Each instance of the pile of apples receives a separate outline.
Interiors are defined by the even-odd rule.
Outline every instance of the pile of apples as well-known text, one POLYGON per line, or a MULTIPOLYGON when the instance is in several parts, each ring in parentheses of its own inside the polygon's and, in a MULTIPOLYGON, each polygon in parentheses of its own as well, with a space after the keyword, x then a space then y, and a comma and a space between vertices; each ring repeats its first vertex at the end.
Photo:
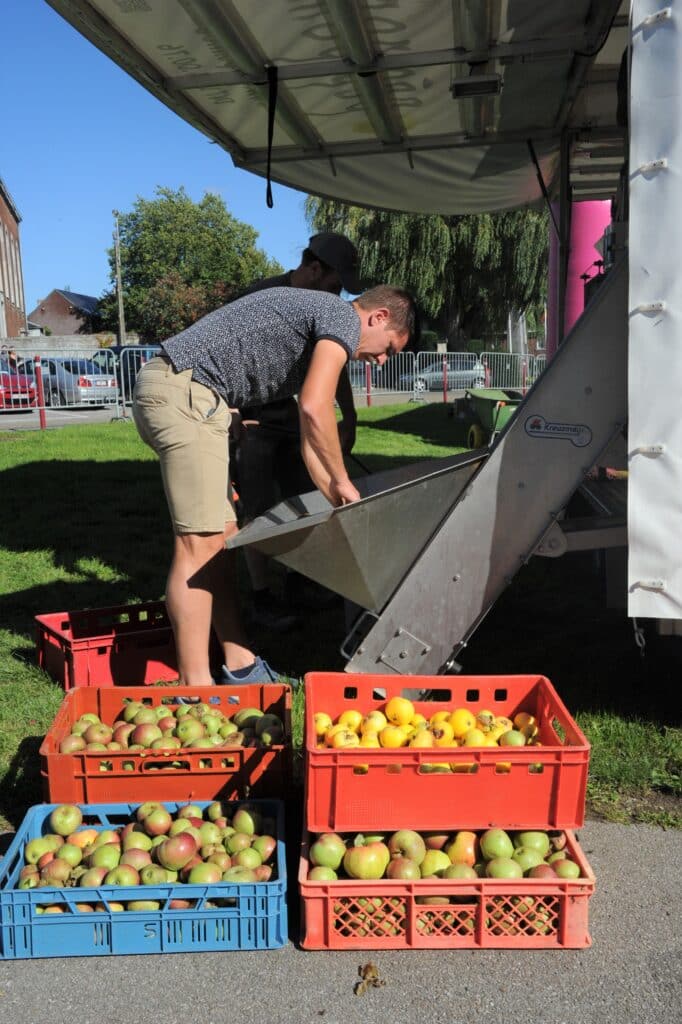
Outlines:
MULTIPOLYGON (((131 819, 118 829, 100 829, 84 826, 81 808, 73 804, 58 805, 48 818, 49 833, 29 840, 24 847, 25 866, 20 869, 18 888, 96 888, 102 886, 144 887, 183 883, 190 884, 243 883, 268 882, 273 876, 273 859, 277 846, 273 821, 263 819, 260 810, 252 804, 227 805, 215 800, 203 810, 197 805, 185 804, 173 815, 160 803, 150 801, 139 806, 131 819)), ((79 910, 92 912, 98 910, 155 910, 161 907, 160 901, 145 899, 141 890, 140 899, 121 904, 78 904, 79 910)), ((170 899, 169 909, 186 909, 194 904, 184 899, 170 899)), ((40 908, 43 913, 58 913, 65 909, 56 904, 40 908)))
POLYGON ((95 712, 85 712, 71 727, 71 732, 60 741, 59 753, 123 751, 202 749, 245 747, 268 747, 284 743, 284 724, 278 716, 255 708, 243 708, 228 717, 217 708, 204 703, 182 704, 163 704, 153 707, 138 701, 126 701, 116 720, 109 725, 101 721, 95 712))
POLYGON ((309 852, 310 868, 308 876, 309 881, 333 882, 341 878, 366 880, 383 879, 417 880, 422 879, 468 879, 489 878, 516 879, 524 877, 536 879, 577 879, 581 873, 579 865, 567 856, 565 832, 521 831, 510 834, 498 827, 481 832, 462 830, 453 833, 419 832, 403 828, 389 836, 361 834, 351 839, 332 833, 319 834, 311 844, 309 852))
POLYGON ((316 743, 319 748, 395 748, 406 747, 423 749, 465 747, 515 747, 540 745, 538 722, 532 714, 521 710, 511 719, 484 709, 474 712, 465 707, 437 711, 429 718, 417 712, 413 703, 404 697, 393 697, 387 701, 382 710, 374 709, 364 714, 358 709, 346 709, 335 720, 323 710, 313 715, 316 743))

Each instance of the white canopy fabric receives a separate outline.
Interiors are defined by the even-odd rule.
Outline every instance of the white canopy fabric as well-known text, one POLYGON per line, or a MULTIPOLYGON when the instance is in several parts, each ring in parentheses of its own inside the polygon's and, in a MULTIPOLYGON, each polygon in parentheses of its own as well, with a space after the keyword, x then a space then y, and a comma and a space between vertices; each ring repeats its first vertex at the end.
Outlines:
POLYGON ((606 198, 614 193, 624 154, 623 132, 616 120, 618 66, 627 41, 627 2, 620 0, 331 0, 48 0, 51 6, 162 101, 228 151, 237 166, 266 176, 268 159, 269 68, 277 68, 277 90, 271 156, 271 179, 298 189, 362 205, 422 213, 477 213, 538 202, 542 195, 529 140, 549 191, 556 195, 562 132, 571 151, 571 182, 575 199, 606 198), (497 87, 499 93, 453 98, 452 88, 497 87))

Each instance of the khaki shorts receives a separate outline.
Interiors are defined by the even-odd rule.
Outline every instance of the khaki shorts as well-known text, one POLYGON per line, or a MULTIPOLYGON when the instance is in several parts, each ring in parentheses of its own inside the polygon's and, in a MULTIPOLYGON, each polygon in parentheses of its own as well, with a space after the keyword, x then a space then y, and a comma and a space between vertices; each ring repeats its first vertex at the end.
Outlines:
POLYGON ((236 520, 229 481, 228 452, 229 409, 224 399, 211 389, 193 380, 191 370, 177 372, 165 357, 155 357, 142 368, 137 378, 133 394, 133 417, 141 439, 156 452, 159 458, 164 488, 175 533, 223 533, 225 524, 236 520))

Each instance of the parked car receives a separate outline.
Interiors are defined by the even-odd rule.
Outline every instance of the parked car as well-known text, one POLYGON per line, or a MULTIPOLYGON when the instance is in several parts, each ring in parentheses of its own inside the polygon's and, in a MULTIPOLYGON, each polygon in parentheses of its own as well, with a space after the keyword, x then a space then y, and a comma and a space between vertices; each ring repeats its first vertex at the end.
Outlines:
MULTIPOLYGON (((486 378, 484 365, 474 353, 458 353, 454 356, 447 357, 447 390, 484 387, 486 378)), ((400 390, 410 390, 418 392, 442 390, 443 386, 443 358, 434 359, 423 367, 418 367, 414 373, 410 372, 401 376, 399 382, 400 390)))
MULTIPOLYGON (((63 357, 50 356, 41 359, 41 364, 44 404, 54 406, 91 405, 105 405, 117 402, 119 390, 114 372, 105 372, 101 367, 95 365, 90 358, 77 356, 63 357)), ((21 366, 23 371, 35 382, 35 367, 33 359, 27 359, 21 366)))
POLYGON ((160 345, 149 346, 113 345, 93 353, 92 362, 104 372, 115 374, 118 388, 124 401, 130 401, 136 378, 141 367, 160 351, 160 345))
POLYGON ((37 405, 35 384, 31 376, 26 374, 18 367, 12 366, 6 358, 1 358, 0 363, 0 411, 24 411, 28 412, 37 405))

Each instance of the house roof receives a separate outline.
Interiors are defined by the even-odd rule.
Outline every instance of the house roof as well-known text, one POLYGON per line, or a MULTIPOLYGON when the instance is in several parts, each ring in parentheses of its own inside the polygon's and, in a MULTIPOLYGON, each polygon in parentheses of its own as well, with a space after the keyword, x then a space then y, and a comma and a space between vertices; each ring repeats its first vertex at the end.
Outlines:
POLYGON ((55 289, 56 292, 64 297, 74 308, 87 314, 92 314, 96 312, 99 304, 99 299, 95 297, 72 292, 59 289, 55 289))
POLYGON ((164 103, 230 153, 235 164, 265 177, 270 157, 272 179, 303 190, 359 204, 422 213, 471 213, 538 202, 543 194, 537 169, 552 196, 557 194, 561 146, 567 146, 574 199, 608 198, 615 193, 624 157, 625 131, 617 116, 617 73, 628 39, 628 0, 498 0, 493 4, 470 0, 339 0, 229 0, 208 4, 200 0, 149 0, 133 4, 109 0, 47 0, 54 9, 164 103), (278 80, 271 152, 268 145, 269 80, 277 69, 278 80), (461 97, 462 88, 480 94, 461 97))

